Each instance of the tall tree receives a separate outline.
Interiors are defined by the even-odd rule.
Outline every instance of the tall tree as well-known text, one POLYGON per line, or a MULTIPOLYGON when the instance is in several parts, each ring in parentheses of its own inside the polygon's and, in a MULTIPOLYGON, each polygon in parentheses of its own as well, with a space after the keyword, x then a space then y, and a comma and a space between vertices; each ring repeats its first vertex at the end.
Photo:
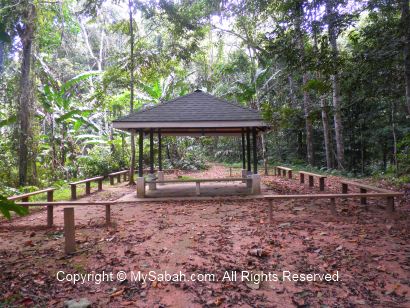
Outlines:
MULTIPOLYGON (((133 18, 133 14, 132 12, 133 8, 132 4, 132 0, 129 0, 129 20, 130 42, 130 113, 132 113, 134 109, 134 68, 135 64, 134 59, 134 41, 133 18)), ((136 154, 135 143, 135 133, 133 130, 131 133, 131 156, 129 181, 129 185, 134 185, 135 183, 134 177, 135 169, 136 154)))
POLYGON ((332 52, 332 60, 334 64, 333 72, 331 76, 333 97, 334 117, 335 140, 336 144, 337 158, 338 169, 344 169, 344 146, 343 135, 342 112, 341 107, 342 103, 341 99, 339 75, 338 67, 339 57, 339 52, 337 44, 338 30, 336 21, 337 13, 336 9, 337 5, 334 0, 330 0, 326 2, 326 11, 328 22, 328 34, 332 52))
POLYGON ((299 53, 302 72, 302 83, 303 101, 303 105, 305 124, 306 141, 307 159, 309 166, 314 164, 313 133, 313 129, 311 117, 311 102, 310 98, 309 93, 306 87, 308 83, 309 79, 306 57, 305 56, 305 47, 303 25, 304 15, 303 0, 296 1, 296 6, 295 8, 296 12, 295 29, 298 42, 299 53))
POLYGON ((410 116, 410 15, 409 10, 410 0, 401 0, 401 28, 403 32, 403 50, 404 66, 405 88, 405 95, 407 111, 410 116))
POLYGON ((30 120, 32 113, 32 104, 31 77, 32 48, 34 37, 35 27, 36 9, 34 4, 29 3, 26 7, 21 23, 17 24, 16 29, 22 44, 22 50, 21 73, 19 87, 18 105, 19 131, 19 185, 24 186, 27 182, 27 175, 29 155, 30 127, 30 120))

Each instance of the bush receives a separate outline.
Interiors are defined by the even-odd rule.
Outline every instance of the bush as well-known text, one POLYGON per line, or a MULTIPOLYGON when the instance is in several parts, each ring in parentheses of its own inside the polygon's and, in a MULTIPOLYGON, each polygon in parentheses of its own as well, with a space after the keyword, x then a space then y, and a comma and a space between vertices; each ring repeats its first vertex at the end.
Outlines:
POLYGON ((89 151, 88 155, 80 156, 78 160, 80 168, 78 177, 85 177, 102 176, 100 175, 106 176, 110 173, 124 168, 126 164, 120 156, 121 155, 112 154, 109 148, 103 147, 95 147, 89 151))

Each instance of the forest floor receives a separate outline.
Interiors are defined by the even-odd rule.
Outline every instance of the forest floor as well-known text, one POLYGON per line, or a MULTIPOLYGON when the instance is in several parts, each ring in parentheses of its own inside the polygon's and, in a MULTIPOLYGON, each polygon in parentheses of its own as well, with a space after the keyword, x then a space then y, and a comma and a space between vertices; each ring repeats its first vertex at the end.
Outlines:
MULTIPOLYGON (((383 208, 385 200, 369 200, 368 210, 364 209, 356 199, 337 203, 338 217, 330 214, 327 200, 309 201, 278 201, 274 206, 273 224, 269 226, 264 200, 223 200, 155 202, 119 204, 111 207, 113 224, 110 228, 104 226, 104 206, 75 207, 77 253, 71 256, 64 256, 62 208, 55 209, 55 228, 45 229, 46 211, 38 212, 0 224, 0 306, 39 306, 62 307, 67 300, 85 298, 95 307, 200 307, 207 306, 236 307, 357 307, 410 307, 410 199, 408 195, 396 204, 396 212, 389 216, 383 208), (338 281, 289 281, 288 272, 298 275, 312 273, 338 275, 338 281), (114 273, 107 281, 98 283, 92 281, 72 283, 68 274, 104 273, 114 273), (260 283, 245 280, 249 272, 271 274, 268 280, 260 283), (170 274, 181 273, 177 279, 186 281, 159 281, 166 272, 170 274), (147 274, 151 272, 156 281, 137 281, 138 273, 147 274), (126 272, 127 280, 118 279, 118 271, 126 272), (232 271, 238 273, 235 280, 232 271)), ((263 175, 263 182, 269 193, 283 194, 294 193, 319 193, 318 187, 311 189, 295 180, 263 175)), ((81 200, 114 200, 135 192, 135 188, 122 184, 108 187, 81 200)), ((216 165, 201 176, 225 177, 230 169, 216 165)), ((327 192, 340 192, 339 177, 328 177, 327 192)), ((184 175, 198 177, 197 172, 184 175)))

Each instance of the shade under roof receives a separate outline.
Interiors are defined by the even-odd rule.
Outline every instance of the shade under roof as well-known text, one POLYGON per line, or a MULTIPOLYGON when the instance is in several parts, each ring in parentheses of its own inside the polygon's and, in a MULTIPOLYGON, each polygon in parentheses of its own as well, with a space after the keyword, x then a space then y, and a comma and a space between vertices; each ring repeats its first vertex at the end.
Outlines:
POLYGON ((168 135, 236 135, 241 133, 243 128, 255 127, 259 130, 267 130, 268 124, 264 123, 260 114, 257 110, 250 109, 243 106, 220 99, 212 95, 197 90, 189 94, 128 115, 117 119, 113 121, 114 128, 129 131, 137 129, 143 129, 146 133, 150 128, 161 129, 161 134, 168 135))

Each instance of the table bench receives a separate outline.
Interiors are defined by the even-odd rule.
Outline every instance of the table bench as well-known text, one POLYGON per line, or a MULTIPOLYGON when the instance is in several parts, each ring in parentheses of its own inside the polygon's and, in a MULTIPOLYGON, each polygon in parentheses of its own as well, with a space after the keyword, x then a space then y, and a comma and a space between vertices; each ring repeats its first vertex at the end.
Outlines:
POLYGON ((245 178, 240 177, 236 178, 218 178, 210 179, 212 178, 202 179, 181 179, 161 180, 147 181, 148 184, 154 183, 157 184, 178 183, 195 183, 196 185, 196 195, 199 196, 200 194, 200 183, 221 182, 234 182, 239 181, 243 182, 243 181, 247 182, 247 187, 252 189, 252 183, 253 179, 251 177, 245 178))
POLYGON ((275 166, 274 169, 274 175, 282 176, 280 175, 286 176, 286 171, 288 174, 288 178, 291 179, 292 177, 292 173, 293 169, 287 167, 279 166, 275 166))
POLYGON ((314 177, 318 178, 319 179, 319 183, 320 191, 324 191, 325 187, 325 182, 326 176, 309 172, 301 171, 299 171, 300 181, 300 183, 304 183, 305 181, 305 175, 309 177, 309 187, 313 187, 314 185, 314 177))
MULTIPOLYGON (((349 186, 357 187, 360 189, 360 193, 365 194, 366 194, 368 190, 373 191, 375 191, 381 193, 392 193, 392 191, 372 186, 351 181, 343 180, 339 183, 341 183, 341 187, 343 195, 344 194, 348 194, 349 186)), ((362 196, 361 200, 361 204, 366 205, 367 203, 367 198, 362 196)))
POLYGON ((95 177, 71 183, 70 182, 71 190, 71 200, 76 200, 77 198, 77 189, 76 191, 77 185, 85 183, 86 185, 85 195, 89 195, 91 192, 91 182, 95 181, 98 182, 98 191, 101 191, 102 189, 102 182, 104 178, 104 176, 97 176, 99 177, 95 177))
POLYGON ((130 170, 124 170, 116 172, 115 172, 108 174, 109 179, 110 181, 110 185, 114 185, 115 179, 116 177, 117 179, 117 183, 121 183, 121 175, 123 175, 123 180, 126 181, 128 177, 130 170))

